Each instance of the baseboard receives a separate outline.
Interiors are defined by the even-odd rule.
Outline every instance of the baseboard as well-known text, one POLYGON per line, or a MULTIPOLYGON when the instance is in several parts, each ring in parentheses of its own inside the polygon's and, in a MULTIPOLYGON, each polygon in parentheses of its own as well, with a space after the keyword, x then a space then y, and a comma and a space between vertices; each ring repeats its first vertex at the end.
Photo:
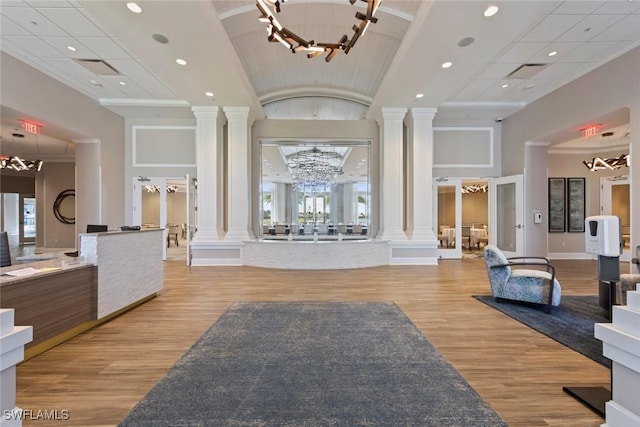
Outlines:
POLYGON ((597 260, 597 256, 590 254, 582 252, 583 253, 550 253, 546 256, 550 259, 567 260, 597 260))

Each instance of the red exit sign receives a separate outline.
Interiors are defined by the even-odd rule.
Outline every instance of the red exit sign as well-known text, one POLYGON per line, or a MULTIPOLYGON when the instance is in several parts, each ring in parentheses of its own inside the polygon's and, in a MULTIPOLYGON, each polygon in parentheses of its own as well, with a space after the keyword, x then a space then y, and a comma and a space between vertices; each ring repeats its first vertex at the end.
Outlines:
POLYGON ((583 137, 591 137, 597 135, 597 134, 599 130, 599 126, 592 126, 582 129, 583 137))
POLYGON ((27 132, 35 134, 40 134, 40 128, 42 127, 36 124, 24 121, 23 120, 22 125, 23 129, 27 132))

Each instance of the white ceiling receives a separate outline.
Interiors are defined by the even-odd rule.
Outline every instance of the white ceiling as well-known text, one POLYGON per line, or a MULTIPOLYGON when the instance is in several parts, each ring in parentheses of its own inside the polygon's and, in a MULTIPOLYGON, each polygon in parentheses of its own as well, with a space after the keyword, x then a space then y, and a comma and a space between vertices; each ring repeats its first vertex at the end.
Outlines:
MULTIPOLYGON (((384 0, 377 14, 379 21, 371 26, 347 56, 341 52, 330 62, 291 53, 278 43, 268 43, 265 24, 258 22, 259 13, 253 0, 213 1, 138 1, 144 12, 136 15, 127 9, 125 0, 1 0, 1 50, 76 89, 125 117, 189 117, 191 105, 250 106, 255 118, 342 119, 374 118, 381 107, 438 107, 438 117, 474 119, 505 117, 531 102, 639 45, 640 41, 640 1, 617 0, 605 1, 499 1, 500 10, 494 17, 484 18, 483 11, 492 1, 446 1, 384 0), (116 69, 121 75, 96 75, 78 63, 77 59, 102 59, 116 69), (538 73, 527 78, 511 79, 506 76, 524 63, 548 64, 538 73), (158 43, 152 35, 164 35, 169 43, 158 43), (459 41, 471 37, 474 42, 462 48, 459 41), (445 60, 454 63, 448 70, 440 67, 445 60), (187 60, 185 67, 175 63, 176 57, 187 60), (213 99, 204 94, 207 90, 214 93, 213 99), (551 51, 559 52, 554 57, 546 56, 551 51), (70 45, 77 49, 74 53, 66 48, 70 45)), ((336 43, 343 34, 352 35, 351 26, 358 23, 354 13, 366 6, 359 0, 352 6, 348 0, 290 0, 283 4, 279 22, 307 40, 336 43)), ((3 149, 18 118, 3 115, 3 149)))

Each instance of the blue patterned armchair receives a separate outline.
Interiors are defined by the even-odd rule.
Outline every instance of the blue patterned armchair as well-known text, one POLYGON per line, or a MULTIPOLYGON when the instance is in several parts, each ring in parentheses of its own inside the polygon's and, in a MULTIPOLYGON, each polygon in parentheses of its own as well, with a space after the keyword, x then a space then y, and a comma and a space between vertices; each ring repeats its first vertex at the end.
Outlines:
POLYGON ((555 276, 555 269, 546 257, 526 257, 506 258, 500 249, 493 245, 486 245, 484 251, 484 258, 487 266, 489 279, 493 297, 497 299, 505 299, 538 303, 547 305, 547 312, 551 312, 551 307, 560 305, 561 296, 561 287, 555 276), (529 265, 533 268, 525 268, 529 265))

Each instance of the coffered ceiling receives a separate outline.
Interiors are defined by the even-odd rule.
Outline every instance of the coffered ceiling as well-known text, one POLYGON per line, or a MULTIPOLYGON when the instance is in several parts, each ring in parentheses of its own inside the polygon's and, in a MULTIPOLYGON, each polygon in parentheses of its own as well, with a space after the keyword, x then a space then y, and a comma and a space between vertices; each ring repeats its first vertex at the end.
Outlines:
MULTIPOLYGON (((438 107, 438 118, 479 119, 506 117, 531 102, 639 45, 640 41, 640 1, 526 1, 384 0, 376 14, 377 19, 347 55, 340 51, 330 63, 321 56, 309 60, 301 53, 293 54, 279 43, 267 42, 266 24, 258 21, 260 14, 253 0, 215 1, 138 1, 143 13, 132 13, 121 0, 1 0, 1 50, 81 92, 124 117, 191 117, 191 105, 250 106, 255 118, 318 119, 374 119, 381 107, 438 107), (489 4, 499 5, 499 12, 490 18, 482 15, 489 4), (90 65, 104 66, 97 72, 81 60, 91 60, 90 65), (185 60, 187 65, 176 64, 178 58, 185 60), (451 62, 450 68, 441 68, 444 62, 451 62), (509 75, 522 66, 519 74, 509 75)), ((320 42, 337 42, 344 33, 350 37, 357 22, 356 12, 366 10, 364 1, 332 0, 291 0, 282 3, 278 22, 305 39, 320 42)), ((9 136, 4 132, 17 124, 6 123, 3 116, 3 145, 9 136)))

